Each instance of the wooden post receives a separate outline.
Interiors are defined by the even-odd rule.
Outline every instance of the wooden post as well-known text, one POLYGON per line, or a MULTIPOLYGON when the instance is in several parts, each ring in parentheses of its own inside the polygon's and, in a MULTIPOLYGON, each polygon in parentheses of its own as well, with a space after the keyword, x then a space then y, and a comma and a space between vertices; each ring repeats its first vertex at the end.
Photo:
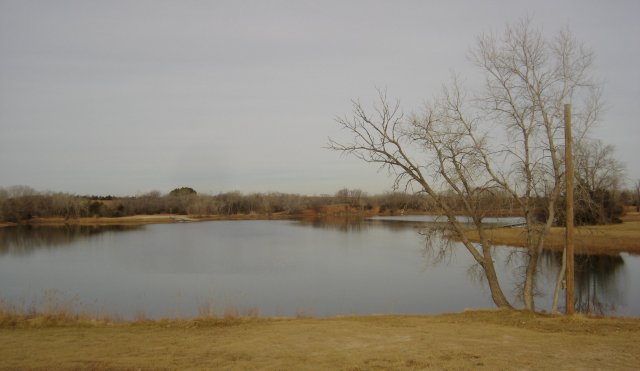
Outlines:
POLYGON ((574 227, 574 212, 573 208, 574 198, 573 194, 574 180, 574 173, 572 153, 571 104, 564 104, 565 138, 565 168, 566 190, 566 238, 565 242, 566 258, 566 314, 570 315, 574 313, 574 241, 573 237, 574 227))

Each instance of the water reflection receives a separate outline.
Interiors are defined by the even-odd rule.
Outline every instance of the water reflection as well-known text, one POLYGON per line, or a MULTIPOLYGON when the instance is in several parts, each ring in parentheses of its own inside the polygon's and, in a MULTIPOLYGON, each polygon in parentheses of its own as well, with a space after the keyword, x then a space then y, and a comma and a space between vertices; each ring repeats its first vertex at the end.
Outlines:
POLYGON ((321 229, 327 229, 338 230, 344 232, 360 232, 367 229, 367 225, 363 223, 363 219, 358 217, 342 216, 333 216, 331 217, 306 217, 299 220, 295 225, 306 227, 311 227, 321 229))
POLYGON ((27 226, 0 228, 0 256, 5 255, 28 255, 40 249, 54 249, 67 246, 78 240, 92 238, 98 235, 108 232, 122 232, 136 230, 141 230, 145 226, 131 226, 121 225, 99 226, 64 225, 66 226, 27 226))
MULTIPOLYGON (((626 298, 629 283, 625 268, 625 259, 619 255, 592 255, 580 254, 574 256, 575 266, 575 307, 576 311, 588 314, 603 315, 616 312, 617 308, 626 305, 626 298)), ((560 269, 562 260, 562 253, 554 251, 544 251, 542 257, 548 271, 556 271, 560 269)))
MULTIPOLYGON (((201 303, 213 304, 217 309, 235 305, 238 309, 257 308, 265 316, 295 315, 298 310, 320 316, 331 315, 381 313, 436 313, 460 311, 468 307, 492 307, 488 292, 476 282, 478 265, 460 244, 443 238, 436 224, 413 220, 390 221, 341 217, 295 221, 228 221, 140 226, 81 226, 14 228, 0 229, 0 298, 10 303, 30 302, 48 290, 55 290, 80 299, 89 307, 130 318, 140 309, 152 317, 197 315, 201 303)), ((639 292, 632 282, 640 282, 640 258, 624 254, 620 256, 576 256, 576 296, 578 310, 593 314, 612 313, 636 316, 640 309, 639 292)), ((496 266, 506 294, 516 298, 525 256, 522 249, 496 247, 496 266)), ((554 279, 561 262, 561 255, 545 251, 539 274, 540 287, 548 291, 537 299, 538 308, 549 308, 554 279)))
POLYGON ((323 217, 315 217, 303 218, 297 221, 294 225, 324 229, 337 230, 343 232, 363 232, 373 228, 383 228, 392 231, 403 231, 409 228, 421 229, 425 227, 425 223, 421 221, 409 220, 390 220, 374 218, 367 218, 348 216, 325 216, 323 217))
MULTIPOLYGON (((404 216, 380 216, 368 218, 368 220, 375 220, 391 222, 418 222, 423 223, 448 225, 448 220, 446 216, 440 215, 408 215, 404 216)), ((484 224, 496 227, 503 226, 515 226, 522 225, 525 221, 524 217, 486 217, 482 219, 484 224)), ((463 224, 472 224, 473 220, 467 216, 457 216, 458 221, 463 224)))

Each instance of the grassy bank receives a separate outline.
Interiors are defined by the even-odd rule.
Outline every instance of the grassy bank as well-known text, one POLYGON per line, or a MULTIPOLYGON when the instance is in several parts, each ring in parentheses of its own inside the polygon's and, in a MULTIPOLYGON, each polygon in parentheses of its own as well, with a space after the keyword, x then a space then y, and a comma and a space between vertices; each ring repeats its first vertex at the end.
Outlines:
MULTIPOLYGON (((617 224, 579 227, 575 229, 574 238, 575 248, 577 253, 598 254, 617 254, 621 252, 627 252, 640 255, 640 215, 636 212, 624 216, 623 223, 617 224)), ((488 231, 488 237, 494 245, 525 246, 526 242, 526 236, 523 228, 496 228, 488 231)), ((545 248, 559 250, 564 249, 565 228, 559 227, 553 227, 545 240, 545 248)), ((475 230, 468 230, 467 237, 474 242, 479 242, 479 236, 475 230)))
POLYGON ((77 320, 57 321, 32 319, 5 321, 0 330, 0 368, 9 369, 40 368, 63 369, 187 369, 191 368, 276 369, 347 369, 352 370, 375 369, 510 369, 514 368, 545 369, 635 369, 640 363, 640 319, 568 317, 544 315, 512 311, 471 311, 465 313, 434 316, 373 316, 318 319, 204 319, 122 323, 97 322, 77 320))

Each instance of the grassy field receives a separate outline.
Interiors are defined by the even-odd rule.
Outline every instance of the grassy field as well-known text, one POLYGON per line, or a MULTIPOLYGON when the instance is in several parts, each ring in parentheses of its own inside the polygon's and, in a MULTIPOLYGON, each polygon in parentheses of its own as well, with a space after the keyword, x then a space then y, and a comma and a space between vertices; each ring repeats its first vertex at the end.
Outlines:
POLYGON ((514 311, 470 311, 465 313, 434 316, 373 316, 318 319, 269 319, 247 318, 205 319, 118 323, 48 318, 4 318, 0 323, 0 369, 202 369, 341 369, 348 370, 405 369, 637 369, 640 364, 640 319, 568 317, 545 315, 514 311))

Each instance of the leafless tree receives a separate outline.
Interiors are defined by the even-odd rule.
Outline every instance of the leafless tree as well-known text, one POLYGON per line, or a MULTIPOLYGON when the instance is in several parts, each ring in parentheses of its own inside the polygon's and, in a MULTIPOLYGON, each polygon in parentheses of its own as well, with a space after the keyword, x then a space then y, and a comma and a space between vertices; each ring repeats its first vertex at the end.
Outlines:
POLYGON ((341 143, 330 139, 329 148, 351 154, 366 162, 377 164, 395 174, 395 188, 407 187, 411 183, 417 183, 425 193, 431 197, 438 208, 447 218, 453 230, 476 261, 484 270, 494 303, 499 307, 507 308, 511 307, 500 286, 493 261, 491 245, 485 235, 481 217, 475 212, 473 199, 487 188, 479 187, 472 180, 477 173, 477 152, 470 149, 473 145, 463 133, 449 130, 447 122, 436 119, 435 114, 427 116, 425 120, 405 120, 399 109, 399 102, 390 104, 384 92, 380 91, 378 104, 373 115, 369 115, 358 101, 353 102, 353 116, 336 120, 355 136, 351 143, 341 143), (463 223, 440 191, 442 184, 460 196, 469 212, 473 214, 473 220, 481 234, 483 242, 479 248, 465 236, 463 223))
POLYGON ((592 191, 599 189, 618 189, 623 178, 625 169, 623 164, 614 157, 615 148, 611 145, 606 145, 599 139, 585 140, 576 144, 574 156, 576 176, 579 183, 584 185, 587 190, 592 191))
POLYGON ((625 175, 625 166, 615 158, 615 148, 611 145, 606 145, 599 139, 585 140, 576 144, 574 154, 575 170, 576 224, 604 224, 614 222, 623 213, 623 206, 620 197, 620 187, 625 175))
POLYGON ((577 141, 584 137, 589 128, 597 122, 601 108, 601 87, 594 80, 590 73, 594 54, 583 46, 567 31, 560 31, 552 40, 545 39, 540 31, 533 28, 530 19, 524 19, 514 26, 508 26, 499 41, 492 35, 482 35, 473 54, 475 63, 485 73, 486 83, 484 91, 478 98, 485 118, 496 123, 498 127, 506 132, 508 140, 494 156, 485 156, 485 167, 493 180, 517 200, 525 215, 528 253, 528 261, 523 288, 523 299, 526 309, 534 310, 533 298, 536 287, 537 263, 544 244, 544 239, 554 221, 563 182, 562 150, 558 144, 562 143, 563 127, 563 105, 570 102, 573 108, 574 128, 577 141), (536 215, 540 215, 539 208, 543 210, 544 220, 536 220, 536 215))
POLYGON ((338 118, 338 123, 353 135, 354 140, 346 143, 330 139, 330 148, 351 154, 366 162, 378 164, 394 174, 396 187, 418 184, 421 191, 429 195, 448 220, 452 230, 483 269, 495 304, 499 307, 511 307, 503 293, 495 273, 493 247, 482 222, 487 210, 482 201, 486 194, 493 192, 508 194, 523 213, 526 221, 527 251, 521 298, 526 309, 534 310, 537 264, 547 235, 554 220, 563 185, 562 122, 564 103, 573 103, 576 138, 582 138, 599 117, 601 88, 591 77, 592 53, 577 42, 568 31, 562 31, 549 40, 526 18, 513 25, 508 25, 500 37, 489 34, 480 36, 470 58, 485 78, 484 87, 477 92, 465 89, 456 77, 426 109, 423 114, 406 119, 401 115, 399 102, 390 103, 384 91, 380 91, 380 102, 370 115, 357 100, 353 104, 353 117, 338 118), (442 190, 456 196, 480 237, 480 244, 467 241, 459 214, 442 195, 442 190))

